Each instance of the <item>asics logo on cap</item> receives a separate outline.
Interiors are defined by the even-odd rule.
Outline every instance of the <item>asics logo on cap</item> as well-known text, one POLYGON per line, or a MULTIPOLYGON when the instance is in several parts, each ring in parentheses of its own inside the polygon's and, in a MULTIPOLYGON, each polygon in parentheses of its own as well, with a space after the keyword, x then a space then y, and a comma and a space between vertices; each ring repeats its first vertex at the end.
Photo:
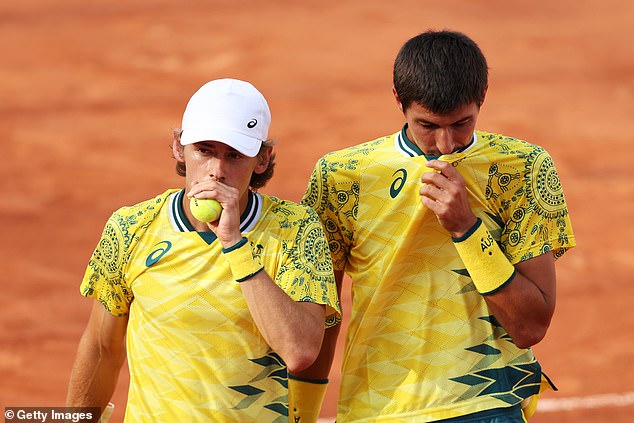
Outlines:
POLYGON ((254 128, 257 124, 258 123, 257 119, 252 119, 247 123, 247 127, 250 128, 254 128))

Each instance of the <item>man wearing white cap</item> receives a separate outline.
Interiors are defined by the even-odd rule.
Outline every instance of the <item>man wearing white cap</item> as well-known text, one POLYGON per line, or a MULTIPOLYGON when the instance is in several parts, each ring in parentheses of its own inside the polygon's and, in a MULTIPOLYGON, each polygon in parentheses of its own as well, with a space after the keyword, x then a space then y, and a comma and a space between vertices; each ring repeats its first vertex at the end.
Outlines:
POLYGON ((131 375, 125 421, 227 421, 288 422, 287 374, 307 368, 317 357, 325 328, 340 321, 340 310, 328 247, 320 220, 310 208, 256 192, 271 178, 274 164, 271 141, 267 139, 271 116, 265 97, 249 83, 229 78, 207 82, 191 97, 183 115, 182 129, 174 132, 173 151, 178 173, 185 178, 185 188, 169 190, 146 202, 117 210, 110 218, 89 263, 81 287, 81 294, 97 300, 80 343, 69 386, 67 405, 105 407, 111 398, 126 351, 131 375), (222 211, 214 221, 205 222, 191 205, 210 199, 217 201, 222 211))

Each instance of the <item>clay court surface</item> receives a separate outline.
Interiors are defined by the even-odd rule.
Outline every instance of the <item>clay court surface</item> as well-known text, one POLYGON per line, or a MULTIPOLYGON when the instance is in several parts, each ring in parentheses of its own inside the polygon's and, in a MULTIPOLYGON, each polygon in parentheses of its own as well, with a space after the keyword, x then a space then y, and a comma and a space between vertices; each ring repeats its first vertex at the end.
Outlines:
MULTIPOLYGON (((186 100, 204 81, 227 76, 250 80, 266 94, 274 116, 270 134, 277 140, 278 172, 264 192, 299 201, 315 161, 326 152, 397 131, 403 122, 391 96, 391 65, 398 48, 408 38, 428 28, 461 30, 474 38, 483 49, 490 63, 490 86, 478 127, 542 144, 554 157, 567 197, 578 246, 558 261, 558 307, 547 338, 534 349, 542 365, 561 391, 545 395, 544 409, 534 418, 534 422, 627 422, 634 413, 634 255, 632 251, 634 204, 634 29, 634 3, 623 0, 558 1, 544 0, 525 2, 449 0, 441 2, 411 1, 172 1, 158 0, 96 1, 4 0, 0 6, 0 117, 3 127, 1 176, 2 276, 0 302, 0 406, 62 406, 74 354, 92 303, 77 292, 87 262, 109 214, 122 205, 133 204, 184 182, 174 173, 170 154, 171 128, 179 126, 186 100)), ((334 417, 338 375, 337 362, 322 417, 334 417)), ((127 377, 124 371, 113 401, 118 405, 112 422, 122 421, 127 377)))

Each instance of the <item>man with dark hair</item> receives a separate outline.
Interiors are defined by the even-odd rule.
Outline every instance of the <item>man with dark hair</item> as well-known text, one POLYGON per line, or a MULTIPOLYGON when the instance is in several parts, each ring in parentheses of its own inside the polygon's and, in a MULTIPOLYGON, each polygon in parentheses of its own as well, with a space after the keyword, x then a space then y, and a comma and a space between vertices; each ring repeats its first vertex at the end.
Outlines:
MULTIPOLYGON (((475 42, 464 34, 450 31, 427 31, 404 43, 394 63, 394 96, 406 122, 401 130, 391 135, 325 155, 316 165, 302 202, 316 209, 326 229, 339 289, 345 271, 351 278, 353 299, 343 364, 337 422, 396 422, 415 421, 522 422, 533 413, 538 393, 548 384, 530 348, 545 336, 555 309, 555 260, 575 244, 562 188, 551 158, 543 148, 517 139, 474 129, 488 86, 488 62, 475 42)), ((338 327, 327 330, 320 360, 299 376, 315 379, 323 378, 330 368, 338 327)))
POLYGON ((267 139, 271 116, 266 100, 252 84, 231 78, 207 82, 191 97, 184 112, 182 129, 175 131, 172 149, 179 173, 185 177, 185 188, 171 189, 146 202, 120 209, 111 216, 89 263, 81 287, 81 294, 97 300, 80 343, 69 386, 67 405, 105 407, 112 394, 127 350, 130 380, 125 421, 149 421, 288 422, 288 372, 302 370, 312 363, 318 355, 325 327, 337 324, 340 314, 330 256, 321 223, 312 209, 256 192, 272 176, 272 144, 267 139), (192 200, 215 199, 223 208, 217 221, 201 221, 189 205, 192 200))

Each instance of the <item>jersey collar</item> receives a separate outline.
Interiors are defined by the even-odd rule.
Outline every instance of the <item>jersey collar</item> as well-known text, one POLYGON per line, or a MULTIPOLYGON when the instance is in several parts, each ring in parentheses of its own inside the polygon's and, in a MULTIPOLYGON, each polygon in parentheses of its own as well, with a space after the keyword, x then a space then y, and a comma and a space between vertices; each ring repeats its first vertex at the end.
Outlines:
MULTIPOLYGON (((406 122, 400 132, 395 136, 394 143, 395 148, 403 155, 406 157, 415 157, 424 156, 428 160, 438 159, 440 156, 425 155, 417 145, 407 137, 406 130, 408 125, 406 122)), ((453 153, 452 154, 463 152, 475 145, 477 138, 475 131, 471 142, 453 153)))
MULTIPOLYGON (((185 190, 183 189, 172 194, 169 198, 168 202, 169 218, 174 230, 178 232, 195 232, 195 229, 188 219, 182 207, 185 190)), ((243 233, 251 231, 257 222, 260 216, 262 208, 262 198, 260 194, 248 191, 248 202, 245 210, 240 219, 240 231, 243 233)), ((197 232, 203 239, 209 243, 216 239, 215 233, 210 232, 197 232)))

